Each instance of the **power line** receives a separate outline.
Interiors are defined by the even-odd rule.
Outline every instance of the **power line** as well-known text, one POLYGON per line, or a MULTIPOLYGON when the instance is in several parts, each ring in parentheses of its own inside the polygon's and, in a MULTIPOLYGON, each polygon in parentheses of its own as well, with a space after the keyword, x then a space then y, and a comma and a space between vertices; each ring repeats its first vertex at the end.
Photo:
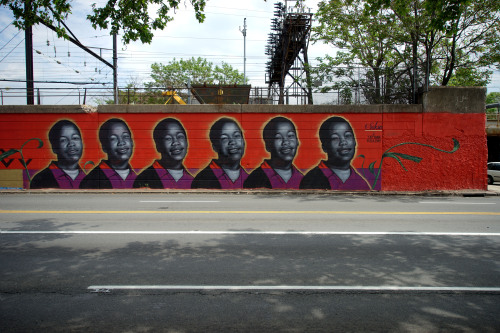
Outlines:
POLYGON ((19 46, 24 40, 24 38, 8 53, 8 54, 4 56, 5 57, 1 59, 0 62, 1 63, 5 58, 9 56, 11 52, 19 46))
MULTIPOLYGON (((21 30, 19 31, 18 32, 18 33, 11 38, 5 45, 0 48, 0 51, 4 48, 15 38, 20 34, 21 30)), ((12 49, 11 53, 13 51, 12 49)))
POLYGON ((4 28, 0 31, 0 33, 4 33, 2 32, 7 29, 9 27, 11 26, 9 25, 13 25, 11 24, 15 22, 13 21, 10 23, 4 28))
MULTIPOLYGON (((82 85, 94 85, 98 84, 101 85, 112 84, 112 82, 98 82, 100 83, 92 82, 81 82, 61 81, 43 81, 35 80, 34 83, 38 83, 57 84, 63 84, 82 85)), ((0 82, 15 82, 26 83, 26 80, 5 79, 0 79, 0 82)))

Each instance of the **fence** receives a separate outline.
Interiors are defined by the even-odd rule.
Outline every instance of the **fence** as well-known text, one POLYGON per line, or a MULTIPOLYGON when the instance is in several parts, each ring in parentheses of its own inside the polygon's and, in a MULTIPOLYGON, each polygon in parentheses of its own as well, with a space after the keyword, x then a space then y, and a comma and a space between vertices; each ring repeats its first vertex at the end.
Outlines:
MULTIPOLYGON (((240 89, 229 86, 221 86, 222 90, 216 89, 217 96, 226 98, 225 100, 217 102, 212 93, 207 93, 200 90, 194 91, 185 87, 158 87, 152 88, 120 87, 118 94, 118 104, 184 104, 203 104, 212 98, 212 103, 237 104, 278 104, 279 96, 279 90, 266 87, 256 87, 244 86, 240 89), (234 100, 227 98, 228 88, 232 88, 230 95, 234 100), (247 103, 241 102, 242 98, 246 99, 247 103)), ((104 87, 50 87, 44 86, 35 88, 35 104, 42 105, 77 105, 86 104, 91 105, 114 104, 114 94, 113 89, 104 87)), ((354 87, 349 89, 331 91, 323 93, 313 92, 313 104, 324 105, 370 104, 368 99, 364 96, 362 88, 354 87)), ((18 88, 0 88, 0 105, 26 105, 26 88, 18 88)), ((298 94, 289 90, 284 89, 284 104, 291 105, 303 105, 308 104, 307 93, 304 91, 298 94)))

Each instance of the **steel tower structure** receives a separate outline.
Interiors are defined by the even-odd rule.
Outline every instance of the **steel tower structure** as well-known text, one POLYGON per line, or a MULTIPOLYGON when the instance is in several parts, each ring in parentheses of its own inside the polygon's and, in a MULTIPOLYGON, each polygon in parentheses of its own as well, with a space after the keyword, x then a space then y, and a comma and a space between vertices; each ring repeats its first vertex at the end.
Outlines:
POLYGON ((297 98, 300 104, 313 104, 311 81, 308 63, 307 51, 308 47, 312 21, 312 15, 309 9, 307 13, 303 2, 294 0, 299 5, 290 7, 286 3, 293 0, 286 0, 284 6, 282 2, 275 3, 274 17, 271 22, 271 32, 268 38, 268 43, 266 47, 266 53, 270 58, 267 64, 266 82, 269 88, 269 95, 275 96, 279 94, 278 104, 285 104, 285 95, 288 103, 288 97, 297 98), (287 75, 291 77, 291 83, 285 87, 285 82, 287 75))

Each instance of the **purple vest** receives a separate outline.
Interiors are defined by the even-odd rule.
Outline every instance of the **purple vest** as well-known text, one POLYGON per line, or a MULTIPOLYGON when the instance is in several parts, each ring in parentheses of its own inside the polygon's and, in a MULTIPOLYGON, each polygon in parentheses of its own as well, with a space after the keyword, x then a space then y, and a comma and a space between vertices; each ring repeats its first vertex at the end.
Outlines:
POLYGON ((104 173, 111 183, 113 189, 128 189, 133 188, 134 181, 137 176, 133 169, 129 166, 130 171, 126 179, 124 181, 121 177, 116 171, 103 161, 99 165, 99 167, 104 173))
POLYGON ((361 176, 357 172, 354 168, 350 167, 351 172, 349 178, 343 183, 341 179, 322 161, 319 166, 320 169, 323 173, 328 179, 332 190, 372 190, 366 179, 361 176))
POLYGON ((48 166, 53 175, 56 181, 61 189, 79 189, 80 183, 85 176, 85 174, 79 167, 78 171, 79 171, 78 175, 74 180, 61 169, 53 162, 48 166))
POLYGON ((167 170, 163 168, 159 162, 155 160, 153 167, 158 175, 165 189, 171 188, 182 189, 191 189, 191 184, 193 180, 193 176, 184 169, 183 172, 183 176, 177 181, 173 178, 167 170))
POLYGON ((292 175, 290 179, 286 183, 281 176, 265 161, 261 164, 261 168, 264 172, 268 178, 270 182, 273 189, 298 189, 301 181, 303 177, 302 173, 292 164, 292 175))
POLYGON ((213 161, 212 161, 210 165, 210 169, 212 170, 220 184, 222 189, 238 189, 242 188, 244 182, 248 177, 248 173, 242 168, 240 168, 240 174, 237 180, 233 182, 219 165, 213 161))

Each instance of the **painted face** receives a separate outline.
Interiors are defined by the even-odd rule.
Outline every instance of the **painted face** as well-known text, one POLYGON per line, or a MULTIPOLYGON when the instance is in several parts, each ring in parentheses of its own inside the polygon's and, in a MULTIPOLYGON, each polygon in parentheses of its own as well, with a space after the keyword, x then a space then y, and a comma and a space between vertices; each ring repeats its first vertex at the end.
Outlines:
POLYGON ((220 146, 215 149, 218 153, 220 158, 229 160, 234 162, 236 161, 240 161, 244 153, 245 144, 241 130, 234 122, 228 122, 223 125, 220 134, 219 142, 220 146))
POLYGON ((61 128, 60 135, 53 148, 54 153, 58 156, 58 161, 63 162, 78 162, 82 155, 83 146, 80 134, 78 130, 75 126, 70 125, 66 125, 61 128))
POLYGON ((107 154, 109 159, 111 163, 115 162, 116 163, 125 162, 129 160, 133 152, 133 141, 130 133, 128 129, 125 124, 119 123, 113 123, 110 128, 108 132, 108 140, 103 150, 107 154))
POLYGON ((273 139, 271 143, 268 147, 268 150, 271 154, 271 159, 278 159, 287 162, 291 162, 295 157, 297 149, 299 144, 295 130, 292 124, 288 122, 281 122, 277 124, 273 139))
POLYGON ((354 133, 350 125, 344 122, 335 122, 330 126, 329 135, 330 140, 329 143, 323 146, 324 151, 327 153, 329 162, 336 165, 343 166, 349 165, 355 154, 356 142, 355 138, 354 133))
POLYGON ((185 157, 187 153, 188 143, 186 135, 183 129, 178 124, 174 123, 168 123, 167 128, 163 131, 161 140, 158 144, 157 149, 162 155, 162 157, 171 160, 178 161, 182 161, 185 157))

